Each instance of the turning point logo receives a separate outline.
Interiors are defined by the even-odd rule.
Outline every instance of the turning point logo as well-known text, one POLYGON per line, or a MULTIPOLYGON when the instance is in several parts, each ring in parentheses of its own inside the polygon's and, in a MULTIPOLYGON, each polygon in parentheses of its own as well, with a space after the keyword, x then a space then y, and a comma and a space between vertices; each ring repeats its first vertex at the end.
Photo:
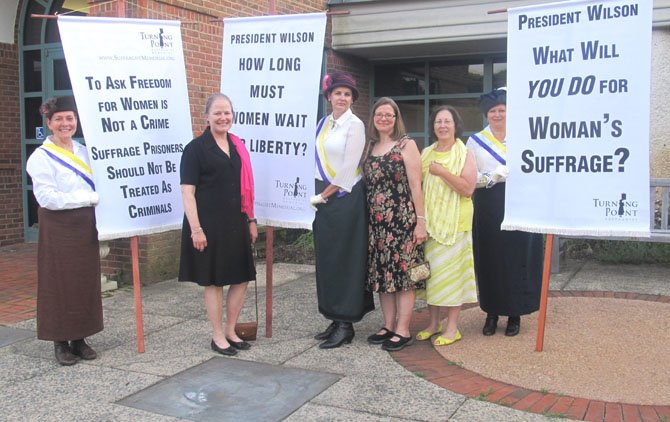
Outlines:
POLYGON ((596 198, 593 199, 595 208, 603 211, 606 218, 610 220, 632 218, 636 218, 638 215, 638 202, 633 200, 627 200, 627 194, 622 192, 620 198, 617 200, 607 200, 596 198))
POLYGON ((307 184, 300 184, 300 177, 296 177, 294 181, 288 182, 276 179, 275 182, 275 189, 281 190, 283 199, 291 202, 296 201, 300 202, 305 200, 307 197, 307 184))
POLYGON ((152 33, 141 31, 140 34, 142 40, 149 43, 150 46, 153 53, 171 53, 173 48, 173 39, 172 35, 165 33, 163 28, 159 28, 157 33, 152 33))

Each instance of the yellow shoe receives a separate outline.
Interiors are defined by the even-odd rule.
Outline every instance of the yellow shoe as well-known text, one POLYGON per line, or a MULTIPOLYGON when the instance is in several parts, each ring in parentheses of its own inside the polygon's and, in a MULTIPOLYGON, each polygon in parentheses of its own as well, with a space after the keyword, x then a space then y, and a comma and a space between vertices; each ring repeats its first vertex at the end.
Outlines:
POLYGON ((438 327, 436 332, 431 333, 427 331, 421 331, 416 334, 415 338, 419 341, 423 341, 427 340, 436 334, 442 332, 443 328, 441 322, 438 327))
POLYGON ((442 336, 441 335, 436 338, 434 342, 433 341, 434 346, 447 346, 461 339, 463 337, 458 329, 454 337, 450 339, 442 336))

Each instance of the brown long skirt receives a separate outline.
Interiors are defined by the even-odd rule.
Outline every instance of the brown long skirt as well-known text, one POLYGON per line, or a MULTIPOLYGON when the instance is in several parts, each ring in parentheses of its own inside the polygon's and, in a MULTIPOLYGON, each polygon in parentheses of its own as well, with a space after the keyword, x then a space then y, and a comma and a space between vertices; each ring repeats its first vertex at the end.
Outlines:
POLYGON ((81 339, 103 330, 103 320, 101 293, 99 247, 94 208, 90 207, 68 210, 54 211, 39 207, 39 212, 37 323, 37 338, 44 340, 61 341, 81 339))

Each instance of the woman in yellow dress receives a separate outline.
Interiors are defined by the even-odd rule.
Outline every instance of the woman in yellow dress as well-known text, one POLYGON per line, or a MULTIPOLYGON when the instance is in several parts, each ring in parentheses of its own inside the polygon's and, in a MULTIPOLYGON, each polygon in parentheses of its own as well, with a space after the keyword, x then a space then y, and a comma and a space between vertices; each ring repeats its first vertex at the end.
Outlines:
POLYGON ((423 150, 422 157, 423 187, 426 218, 426 226, 429 237, 425 247, 426 257, 431 267, 431 275, 426 284, 426 298, 430 314, 430 324, 415 337, 421 341, 427 340, 435 334, 440 334, 432 343, 437 346, 445 346, 460 340, 462 336, 458 328, 458 319, 463 303, 477 303, 477 294, 474 267, 471 232, 472 228, 473 207, 471 198, 476 184, 476 164, 473 156, 458 137, 462 134, 462 121, 456 110, 450 106, 440 106, 433 113, 432 119, 436 142, 423 150), (447 307, 447 322, 444 328, 440 321, 440 312, 442 307, 447 307))

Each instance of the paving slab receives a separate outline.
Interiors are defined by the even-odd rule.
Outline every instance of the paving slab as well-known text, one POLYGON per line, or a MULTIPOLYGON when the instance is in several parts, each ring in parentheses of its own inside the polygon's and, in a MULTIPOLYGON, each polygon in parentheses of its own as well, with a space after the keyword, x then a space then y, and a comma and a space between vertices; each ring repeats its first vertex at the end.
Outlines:
POLYGON ((533 422, 563 420, 561 421, 571 420, 560 414, 554 414, 548 413, 545 415, 535 414, 521 411, 508 407, 473 399, 469 399, 455 412, 449 415, 443 414, 444 418, 440 417, 434 420, 448 420, 452 422, 492 421, 499 422, 533 422))
POLYGON ((34 337, 35 336, 35 332, 31 330, 1 326, 0 327, 0 348, 2 348, 22 340, 34 337))
POLYGON ((49 422, 78 421, 94 421, 115 422, 119 421, 146 422, 173 422, 182 421, 181 419, 136 409, 113 403, 107 403, 94 400, 78 400, 74 401, 64 396, 61 400, 56 400, 45 409, 29 405, 22 413, 3 412, 3 420, 9 421, 34 422, 32 421, 49 422))
POLYGON ((144 339, 145 353, 138 353, 135 341, 128 341, 112 349, 106 350, 92 363, 128 371, 134 371, 167 377, 178 373, 191 367, 202 363, 212 357, 213 353, 209 347, 210 335, 209 328, 204 321, 196 320, 183 320, 178 323, 146 335, 144 339))
MULTIPOLYGON (((135 316, 126 312, 112 311, 104 311, 104 330, 101 332, 87 338, 87 342, 98 352, 101 358, 110 350, 125 344, 135 348, 136 341, 135 316)), ((17 353, 44 359, 54 359, 53 342, 40 340, 33 338, 13 344, 17 353)), ((153 333, 185 321, 183 318, 177 317, 144 315, 144 328, 145 338, 153 333)), ((20 322, 23 327, 31 327, 35 330, 36 319, 20 322)))
MULTIPOLYGON (((325 421, 332 422, 348 422, 355 421, 378 422, 392 422, 415 421, 415 419, 406 419, 352 410, 346 407, 320 405, 316 404, 308 403, 286 418, 284 422, 321 422, 325 421)), ((346 406, 346 403, 342 403, 341 406, 346 406)))
POLYGON ((25 415, 42 415, 48 418, 52 416, 56 419, 51 409, 58 407, 62 408, 64 413, 59 415, 64 420, 70 419, 85 420, 76 417, 79 407, 91 402, 96 402, 101 404, 112 403, 162 380, 162 378, 152 375, 135 372, 123 371, 80 362, 74 366, 51 368, 32 378, 6 386, 2 388, 2 401, 3 417, 10 421, 17 420, 44 420, 39 417, 29 418, 25 415))
POLYGON ((269 421, 280 421, 338 380, 339 376, 329 373, 303 370, 232 359, 216 357, 122 400, 120 404, 165 415, 197 421, 246 420, 269 421))
POLYGON ((377 376, 363 375, 352 375, 344 378, 312 401, 317 404, 325 404, 339 403, 348 408, 380 416, 388 416, 394 418, 421 421, 429 421, 440 420, 442 415, 454 413, 466 399, 461 395, 443 389, 408 372, 401 376, 387 376, 384 365, 379 365, 374 370, 377 376), (389 400, 392 396, 396 400, 389 400))
POLYGON ((4 388, 40 375, 40 374, 58 369, 61 366, 54 360, 47 360, 24 356, 13 353, 8 353, 0 359, 0 372, 2 375, 0 378, 0 388, 4 388))
POLYGON ((325 368, 330 372, 345 375, 356 375, 365 374, 373 377, 379 375, 381 370, 386 376, 399 376, 406 375, 407 371, 394 363, 388 352, 382 351, 379 346, 371 346, 364 340, 356 339, 350 344, 334 349, 322 350, 315 346, 287 361, 284 365, 306 369, 317 370, 325 368))

